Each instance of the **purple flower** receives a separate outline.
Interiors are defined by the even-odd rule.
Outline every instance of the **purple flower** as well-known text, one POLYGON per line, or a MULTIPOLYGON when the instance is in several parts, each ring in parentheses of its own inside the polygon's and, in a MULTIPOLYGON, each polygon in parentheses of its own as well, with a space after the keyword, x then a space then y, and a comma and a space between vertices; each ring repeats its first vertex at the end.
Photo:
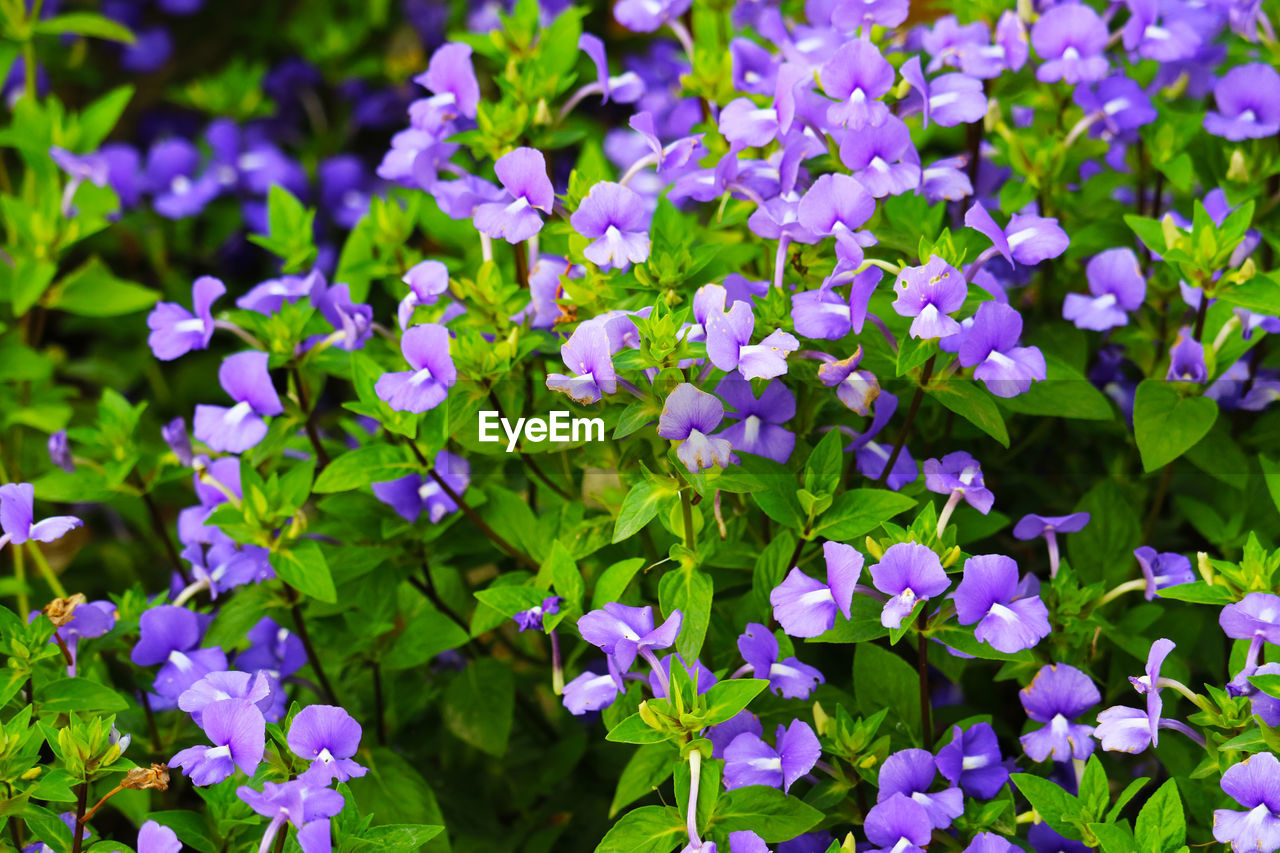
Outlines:
POLYGON ((310 294, 313 286, 313 276, 318 275, 318 270, 307 276, 286 275, 279 278, 262 281, 236 300, 236 306, 240 308, 269 316, 278 312, 285 302, 294 303, 310 294))
POLYGON ((42 519, 38 522, 34 520, 34 484, 24 482, 0 485, 0 530, 3 534, 0 538, 0 548, 6 543, 20 545, 28 541, 51 542, 61 538, 73 529, 83 526, 83 521, 73 516, 55 516, 42 519))
POLYGON ((738 421, 719 432, 719 437, 727 440, 735 450, 769 458, 782 464, 787 462, 795 446, 795 434, 780 425, 795 416, 796 406, 794 394, 780 381, 767 383, 758 398, 753 394, 751 383, 734 376, 727 376, 717 385, 716 394, 731 408, 727 416, 738 421))
POLYGON ((738 638, 738 649, 755 677, 768 680, 773 691, 784 698, 807 699, 813 690, 825 680, 821 672, 793 656, 779 661, 779 644, 776 638, 763 624, 749 623, 744 634, 738 638))
POLYGON ((343 708, 329 705, 311 705, 302 709, 292 720, 287 738, 288 747, 294 754, 311 762, 310 768, 299 777, 319 787, 326 786, 333 778, 345 783, 351 778, 363 776, 369 771, 352 759, 358 750, 362 732, 360 724, 343 708))
POLYGON ((563 601, 562 597, 553 595, 545 598, 540 604, 530 609, 517 612, 513 617, 518 626, 520 632, 530 629, 543 630, 543 616, 559 614, 560 606, 563 601))
POLYGON ((268 356, 265 352, 247 351, 225 358, 219 369, 219 381, 223 389, 236 403, 231 407, 197 404, 194 419, 194 436, 215 451, 239 453, 254 447, 266 436, 268 429, 263 417, 281 414, 284 410, 268 372, 268 356))
POLYGON ((652 606, 635 607, 609 602, 602 609, 589 612, 578 620, 578 628, 583 639, 599 648, 612 658, 622 672, 629 670, 637 655, 641 655, 656 666, 656 658, 652 650, 667 648, 674 644, 681 627, 683 617, 679 610, 673 611, 662 625, 655 628, 652 606))
POLYGON ((817 637, 834 627, 837 610, 847 618, 851 618, 852 597, 865 562, 864 556, 850 545, 828 541, 822 544, 827 573, 827 584, 822 584, 794 566, 782 583, 771 591, 770 600, 774 615, 788 636, 807 638, 817 637))
POLYGON ((872 807, 866 816, 863 828, 869 842, 877 846, 869 853, 924 853, 923 846, 928 844, 932 837, 932 823, 924 806, 904 794, 896 793, 872 807))
POLYGON ((989 214, 980 202, 975 202, 965 214, 965 225, 985 235, 991 240, 996 251, 1011 264, 1015 263, 1033 266, 1044 260, 1060 256, 1069 245, 1069 238, 1058 224, 1057 219, 1022 213, 1014 214, 1006 227, 1002 229, 989 214))
POLYGON ((1077 512, 1065 516, 1055 517, 1048 517, 1035 514, 1027 514, 1016 524, 1012 533, 1015 539, 1026 541, 1042 536, 1046 539, 1049 554, 1051 577, 1056 575, 1059 562, 1059 552, 1057 538, 1057 533, 1068 533, 1081 531, 1089 522, 1091 517, 1088 512, 1077 512))
POLYGON ((300 778, 282 783, 263 782, 263 791, 259 792, 247 786, 238 787, 235 794, 258 814, 271 819, 258 848, 263 851, 270 849, 271 843, 283 829, 287 822, 297 827, 296 839, 304 853, 329 853, 331 846, 330 818, 338 814, 345 805, 345 798, 338 791, 312 784, 309 780, 300 778))
POLYGON ((968 452, 956 451, 938 459, 928 459, 923 464, 926 490, 949 497, 958 494, 970 505, 984 515, 989 514, 994 502, 994 495, 985 486, 980 465, 968 452))
MULTIPOLYGON (((619 75, 611 75, 604 43, 600 38, 589 33, 582 33, 579 37, 578 47, 591 59, 597 70, 597 78, 594 84, 587 84, 571 97, 569 104, 574 105, 583 97, 593 93, 599 93, 602 97, 602 102, 607 104, 611 98, 618 103, 633 103, 644 95, 646 86, 643 79, 635 71, 626 71, 619 75)), ((562 114, 568 111, 567 107, 562 109, 562 114)))
POLYGON ((70 653, 71 659, 67 666, 68 677, 75 677, 79 640, 96 638, 107 634, 114 628, 117 618, 117 607, 109 601, 92 601, 83 603, 75 607, 71 619, 57 629, 57 635, 65 645, 70 653))
MULTIPOLYGON (((161 428, 162 438, 174 454, 180 464, 186 467, 191 467, 195 460, 187 430, 185 418, 177 417, 161 428)), ((237 477, 238 475, 238 462, 237 464, 237 477)), ((219 496, 225 498, 219 492, 219 496)))
POLYGON ((879 770, 877 802, 882 803, 898 795, 908 797, 923 806, 934 828, 945 829, 963 812, 963 796, 959 788, 952 787, 940 792, 931 794, 927 791, 933 784, 936 774, 934 757, 927 749, 903 749, 889 756, 879 770))
POLYGON ((148 153, 146 161, 146 182, 153 192, 153 207, 158 214, 168 219, 185 219, 199 214, 221 191, 220 179, 214 170, 206 170, 201 175, 196 174, 200 161, 200 152, 193 142, 183 139, 165 139, 153 145, 148 153))
MULTIPOLYGON (((379 500, 390 506, 406 521, 414 523, 425 510, 429 523, 436 524, 446 515, 456 511, 458 506, 433 477, 410 474, 396 480, 372 484, 372 491, 379 500)), ((466 459, 441 449, 432 464, 436 472, 455 493, 462 495, 470 485, 470 466, 466 459)))
POLYGON ((139 666, 149 666, 165 662, 174 651, 183 652, 193 649, 199 644, 203 631, 198 614, 185 608, 172 605, 162 605, 145 610, 139 618, 139 639, 130 653, 131 662, 139 666))
POLYGON ((1050 757, 1057 761, 1072 759, 1086 760, 1093 751, 1093 727, 1071 721, 1102 700, 1099 691, 1087 674, 1067 664, 1056 663, 1046 665, 1039 670, 1029 685, 1020 691, 1019 698, 1030 719, 1046 725, 1021 736, 1020 740, 1027 755, 1035 761, 1043 761, 1050 757))
POLYGON ((207 588, 212 599, 238 586, 274 577, 274 573, 270 566, 268 549, 258 546, 247 545, 238 547, 234 542, 227 540, 215 541, 206 551, 199 543, 194 543, 183 550, 182 555, 191 565, 193 578, 207 588))
POLYGON ((869 371, 855 369, 862 359, 862 351, 860 346, 854 354, 844 359, 838 359, 826 353, 817 353, 822 363, 818 369, 818 377, 824 386, 836 388, 837 399, 855 413, 865 416, 871 413, 872 406, 879 398, 882 390, 875 375, 869 371))
POLYGON ((657 435, 681 443, 676 452, 679 459, 690 472, 696 473, 714 467, 726 467, 737 459, 728 440, 711 436, 724 417, 724 406, 718 397, 700 390, 688 383, 681 383, 667 398, 658 422, 657 435))
POLYGON ((1221 780, 1221 789, 1246 810, 1218 809, 1214 811, 1213 834, 1217 841, 1231 844, 1235 853, 1249 853, 1253 851, 1273 851, 1280 847, 1280 762, 1272 752, 1260 752, 1227 769, 1221 780))
POLYGON ((448 291, 449 283, 449 272, 445 264, 436 260, 424 260, 411 267, 401 280, 410 286, 410 293, 403 298, 399 304, 397 312, 398 323, 402 330, 408 327, 417 306, 434 304, 440 295, 448 291))
POLYGON ((1280 132, 1280 74, 1268 63, 1249 63, 1232 68, 1214 86, 1214 99, 1217 109, 1206 114, 1203 123, 1208 133, 1234 141, 1265 138, 1280 132))
POLYGON ((892 89, 895 78, 894 69, 870 40, 855 39, 846 42, 820 69, 820 78, 824 92, 836 101, 827 108, 826 117, 829 123, 855 131, 882 124, 889 115, 888 107, 879 100, 892 89))
POLYGON ((301 669, 307 662, 305 649, 300 639, 290 631, 281 627, 269 617, 263 617, 245 636, 251 642, 248 648, 236 655, 236 667, 249 672, 261 670, 278 679, 282 679, 301 669))
MULTIPOLYGON (((919 57, 913 57, 902 65, 902 75, 918 93, 918 109, 923 113, 923 123, 926 128, 931 118, 940 126, 949 127, 981 120, 987 112, 988 104, 981 80, 967 74, 958 73, 944 74, 929 82, 921 69, 919 57)), ((912 106, 902 113, 914 112, 916 107, 912 106)))
POLYGON ((1047 608, 1039 596, 1020 597, 1017 563, 1005 555, 992 554, 972 557, 965 561, 963 578, 952 595, 956 605, 958 621, 963 625, 977 624, 975 638, 1002 652, 1012 653, 1033 647, 1050 632, 1047 608))
POLYGON ((592 671, 585 671, 565 685, 563 692, 563 704, 573 715, 580 716, 589 712, 598 711, 612 704, 620 693, 625 692, 625 683, 612 657, 607 660, 606 674, 599 675, 592 671))
POLYGON ((204 708, 202 714, 202 728, 213 746, 196 746, 182 750, 170 759, 169 764, 182 767, 184 775, 189 776, 197 787, 216 784, 230 777, 237 767, 250 777, 254 775, 263 758, 265 743, 265 719, 257 706, 244 699, 225 699, 211 703, 204 708))
POLYGON ((1054 830, 1045 822, 1034 823, 1028 832, 1028 840, 1036 853, 1095 853, 1094 849, 1080 842, 1063 837, 1054 830))
POLYGON ((147 820, 140 828, 137 839, 137 853, 179 853, 182 849, 182 845, 173 829, 162 825, 153 820, 147 820))
POLYGON ((1160 671, 1165 659, 1175 647, 1174 642, 1166 638, 1159 638, 1152 643, 1143 676, 1128 678, 1138 692, 1147 696, 1147 711, 1152 745, 1158 745, 1158 729, 1161 718, 1163 703, 1160 693, 1160 671))
POLYGON ((727 312, 711 312, 706 324, 708 357, 716 367, 727 372, 737 369, 744 379, 773 378, 787 373, 786 356, 799 348, 799 341, 792 335, 779 328, 755 345, 749 344, 755 325, 755 317, 750 305, 744 302, 735 302, 727 312))
POLYGON ((745 732, 750 732, 758 737, 763 735, 763 729, 758 717, 749 711, 743 710, 724 722, 706 729, 705 735, 713 744, 713 758, 723 758, 724 749, 739 735, 745 732))
POLYGON ((434 94, 428 101, 431 112, 438 115, 444 120, 451 120, 459 117, 474 119, 480 99, 480 89, 471 60, 472 48, 467 44, 456 42, 447 42, 439 47, 432 55, 425 72, 415 77, 414 81, 434 94))
POLYGON ((983 303, 975 313, 972 324, 962 332, 958 355, 961 366, 974 368, 974 377, 980 380, 993 395, 1005 398, 1013 397, 1028 391, 1033 381, 1044 381, 1047 375, 1044 356, 1038 348, 1016 346, 1022 330, 1022 319, 1019 313, 1007 304, 992 301, 983 303))
POLYGON ((641 197, 633 190, 614 182, 600 182, 595 184, 569 219, 575 232, 593 241, 582 251, 586 258, 604 270, 629 268, 630 264, 643 262, 649 255, 648 215, 641 197))
POLYGON ((1137 257, 1130 248, 1117 248, 1104 251, 1093 257, 1085 267, 1091 296, 1073 293, 1067 294, 1063 307, 1063 317, 1082 329, 1101 331, 1128 324, 1128 312, 1136 310, 1143 304, 1146 294, 1146 284, 1137 257))
POLYGON ((778 110, 773 107, 758 107, 754 101, 746 97, 740 97, 733 100, 721 110, 718 120, 718 130, 731 144, 731 152, 750 147, 763 147, 774 141, 780 131, 778 110))
POLYGON ((1208 379, 1208 374, 1203 343, 1195 340, 1190 327, 1183 326, 1179 331, 1175 342, 1170 351, 1171 362, 1166 377, 1166 381, 1181 381, 1197 383, 1205 383, 1208 379))
POLYGON ((900 629, 903 619, 912 612, 918 601, 927 600, 945 591, 951 583, 941 565, 939 557, 929 548, 919 543, 904 542, 895 544, 886 550, 880 560, 870 571, 875 588, 891 596, 882 609, 881 622, 885 628, 900 629))
POLYGON ((1021 849, 1005 838, 992 832, 981 832, 974 836, 972 842, 962 853, 1018 853, 1021 849))
POLYGON ((1123 74, 1116 74, 1096 84, 1075 87, 1074 100, 1086 114, 1086 119, 1094 115, 1101 124, 1090 129, 1096 133, 1104 132, 1113 137, 1123 135, 1155 121, 1158 115, 1147 94, 1137 82, 1123 74))
POLYGON ((64 428, 53 433, 49 437, 46 445, 50 460, 55 465, 68 473, 75 473, 75 463, 69 445, 67 432, 64 428))
POLYGON ((148 316, 147 323, 151 331, 148 343, 155 357, 163 361, 173 360, 193 350, 207 349, 214 330, 214 321, 211 314, 211 305, 227 291, 220 279, 203 276, 195 280, 192 290, 194 314, 177 303, 159 302, 148 316))
POLYGON ((952 785, 958 784, 966 794, 981 799, 989 799, 995 796, 1009 779, 1010 771, 1002 758, 996 734, 989 723, 979 722, 962 731, 959 725, 953 727, 951 742, 939 749, 936 758, 936 764, 939 771, 952 785))
POLYGON ((875 200, 857 179, 844 174, 827 174, 819 177, 800 199, 797 209, 798 222, 803 228, 816 235, 836 237, 837 254, 842 261, 855 267, 862 263, 864 247, 874 239, 869 233, 857 230, 875 213, 875 200))
POLYGON ((1144 594, 1147 601, 1151 601, 1159 594, 1157 590, 1195 581, 1195 575, 1188 557, 1172 552, 1157 553, 1151 546, 1142 546, 1134 550, 1134 555, 1138 562, 1146 583, 1144 594))
POLYGON ((328 338, 343 350, 352 351, 362 348, 373 333, 373 311, 371 306, 352 302, 348 285, 342 282, 328 287, 324 274, 317 270, 308 276, 311 286, 308 296, 312 304, 333 327, 336 333, 328 338))
POLYGON ((1031 43, 1042 62, 1035 75, 1040 82, 1051 83, 1060 80, 1072 84, 1102 80, 1107 74, 1108 62, 1104 54, 1109 36, 1106 24, 1091 7, 1083 4, 1055 5, 1042 14, 1033 26, 1031 32, 1031 43))
POLYGON ((215 702, 231 699, 242 699, 255 705, 266 715, 270 709, 272 688, 270 676, 261 670, 255 674, 237 671, 215 671, 206 675, 177 697, 177 706, 189 714, 197 725, 203 726, 202 717, 204 709, 215 702))
POLYGON ((420 413, 433 409, 445 400, 449 389, 456 383, 457 373, 450 354, 450 334, 444 326, 434 323, 415 325, 406 330, 401 340, 401 350, 412 370, 384 373, 375 384, 376 394, 394 410, 420 413))
POLYGON ((546 382, 549 389, 562 392, 578 403, 587 404, 599 402, 604 394, 613 394, 616 390, 616 378, 608 332, 603 321, 598 318, 580 324, 561 348, 561 356, 570 374, 549 373, 546 382))
POLYGON ((900 118, 890 115, 885 118, 881 124, 846 134, 840 146, 840 159, 872 196, 877 198, 904 193, 918 186, 921 176, 918 155, 912 143, 909 130, 900 118))
POLYGON ((545 157, 536 149, 522 147, 505 154, 495 162, 495 171, 509 199, 482 203, 475 208, 473 219, 476 229, 492 238, 502 238, 513 244, 528 240, 542 229, 542 220, 537 211, 550 214, 554 201, 554 190, 547 174, 545 157))
POLYGON ((618 0, 613 9, 614 18, 620 24, 635 33, 651 33, 659 29, 667 22, 679 18, 690 6, 693 0, 618 0))
POLYGON ((795 719, 789 726, 779 725, 776 734, 775 747, 771 747, 758 736, 749 732, 740 734, 726 747, 723 775, 726 790, 755 785, 764 785, 788 791, 796 780, 810 772, 821 755, 821 747, 817 737, 808 724, 795 719))
POLYGON ((940 257, 933 255, 924 266, 904 268, 898 275, 894 288, 897 297, 892 306, 899 315, 914 318, 909 331, 912 337, 926 339, 942 338, 960 332, 960 323, 946 315, 960 309, 969 290, 962 274, 940 257))
MULTIPOLYGON (((1251 713, 1258 716, 1268 725, 1273 727, 1280 726, 1280 699, 1267 695, 1259 690, 1250 695, 1251 713)), ((1254 675, 1280 675, 1280 663, 1268 663, 1260 666, 1254 671, 1254 675)))

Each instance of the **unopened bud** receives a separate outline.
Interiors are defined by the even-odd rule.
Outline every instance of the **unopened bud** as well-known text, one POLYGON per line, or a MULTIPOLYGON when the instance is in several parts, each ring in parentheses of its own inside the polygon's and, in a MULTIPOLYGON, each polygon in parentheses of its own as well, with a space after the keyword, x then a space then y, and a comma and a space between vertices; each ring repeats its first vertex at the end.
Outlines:
POLYGON ((884 550, 875 539, 868 535, 865 540, 865 545, 869 554, 879 561, 883 557, 884 550))
POLYGON ((648 705, 647 701, 640 703, 638 708, 638 712, 642 720, 650 727, 656 730, 661 730, 662 725, 657 715, 648 705))
POLYGON ((1242 183, 1250 181, 1250 170, 1242 149, 1236 147, 1233 151, 1229 159, 1229 166, 1227 174, 1227 179, 1242 183))

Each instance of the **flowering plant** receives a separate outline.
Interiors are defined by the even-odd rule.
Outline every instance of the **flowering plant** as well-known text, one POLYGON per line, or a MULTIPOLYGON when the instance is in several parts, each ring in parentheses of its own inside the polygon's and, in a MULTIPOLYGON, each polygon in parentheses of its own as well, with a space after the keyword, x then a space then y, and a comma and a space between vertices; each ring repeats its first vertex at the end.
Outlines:
POLYGON ((1237 0, 909 4, 903 0, 684 0, 315 3, 284 12, 267 45, 268 9, 227 16, 200 0, 83 3, 0 0, 0 55, 6 111, 0 131, 0 596, 0 845, 30 851, 594 850, 598 853, 775 853, 1280 850, 1280 451, 1273 404, 1280 396, 1280 279, 1274 271, 1280 186, 1280 49, 1266 4, 1237 0))

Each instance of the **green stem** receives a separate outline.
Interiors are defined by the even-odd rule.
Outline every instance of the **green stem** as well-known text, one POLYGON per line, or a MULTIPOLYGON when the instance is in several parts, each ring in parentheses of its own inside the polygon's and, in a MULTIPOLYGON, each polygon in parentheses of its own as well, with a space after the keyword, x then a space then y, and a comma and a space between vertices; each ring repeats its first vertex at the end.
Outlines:
POLYGON ((34 541, 28 541, 29 548, 39 570, 56 597, 61 598, 67 597, 67 592, 34 541))
POLYGON ((692 511, 692 503, 688 493, 691 487, 687 487, 680 492, 684 532, 684 541, 685 547, 691 551, 696 551, 696 539, 692 511))

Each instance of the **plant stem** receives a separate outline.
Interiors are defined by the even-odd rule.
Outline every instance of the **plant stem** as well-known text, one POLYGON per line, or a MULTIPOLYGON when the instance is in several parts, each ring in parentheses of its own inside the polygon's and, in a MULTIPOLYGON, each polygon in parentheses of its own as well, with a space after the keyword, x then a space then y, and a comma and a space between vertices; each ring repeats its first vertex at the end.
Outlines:
MULTIPOLYGON (((530 471, 559 496, 566 500, 573 500, 573 496, 567 491, 552 481, 530 455, 521 450, 517 453, 530 471)), ((490 388, 489 399, 497 411, 500 418, 506 420, 504 411, 494 391, 490 388)))
POLYGON ((305 385, 300 371, 295 364, 291 369, 299 404, 304 417, 304 428, 316 454, 317 466, 317 473, 324 470, 330 462, 329 456, 323 447, 317 430, 313 421, 313 411, 305 385))
POLYGON ((298 636, 303 645, 312 668, 330 704, 340 705, 335 692, 325 672, 311 640, 299 602, 294 601, 291 608, 298 636))
POLYGON ((1199 306, 1197 310, 1193 332, 1193 338, 1197 343, 1201 342, 1207 313, 1209 298, 1202 288, 1201 290, 1199 306))
POLYGON ((88 787, 88 782, 86 781, 77 786, 77 802, 73 832, 72 853, 81 853, 84 836, 84 829, 83 820, 87 809, 88 787))
POLYGON ((925 749, 932 751, 933 747, 933 731, 928 680, 928 662, 927 655, 928 639, 924 633, 926 618, 925 610, 922 610, 917 621, 918 640, 917 647, 917 661, 919 685, 921 718, 922 731, 925 749))
POLYGON ((28 614, 30 610, 26 581, 24 554, 24 549, 18 546, 11 547, 14 564, 14 571, 17 588, 18 609, 20 614, 28 614))
POLYGON ((683 521, 685 547, 691 551, 696 551, 696 538, 692 513, 692 503, 688 493, 691 487, 687 487, 680 492, 683 521))
POLYGON ((928 359, 923 368, 919 383, 910 405, 898 437, 891 453, 880 476, 877 480, 877 485, 883 486, 887 481, 901 453, 913 422, 920 406, 924 393, 924 389, 932 377, 936 357, 936 353, 928 359))
POLYGON ((153 529, 160 540, 176 571, 182 579, 184 585, 191 584, 191 579, 169 533, 158 506, 140 478, 135 475, 134 480, 147 511, 153 529))
POLYGON ((28 545, 33 558, 42 575, 56 597, 61 598, 67 597, 66 591, 37 545, 34 540, 29 540, 28 545))
POLYGON ((520 287, 525 290, 529 290, 529 276, 530 272, 529 253, 528 243, 525 240, 515 245, 515 257, 514 255, 516 279, 520 287))
POLYGON ((418 461, 426 470, 427 474, 463 512, 474 525, 488 538, 496 544, 510 556, 526 566, 536 570, 541 567, 537 562, 510 543, 490 527, 437 472, 412 440, 407 440, 408 444, 418 461))

